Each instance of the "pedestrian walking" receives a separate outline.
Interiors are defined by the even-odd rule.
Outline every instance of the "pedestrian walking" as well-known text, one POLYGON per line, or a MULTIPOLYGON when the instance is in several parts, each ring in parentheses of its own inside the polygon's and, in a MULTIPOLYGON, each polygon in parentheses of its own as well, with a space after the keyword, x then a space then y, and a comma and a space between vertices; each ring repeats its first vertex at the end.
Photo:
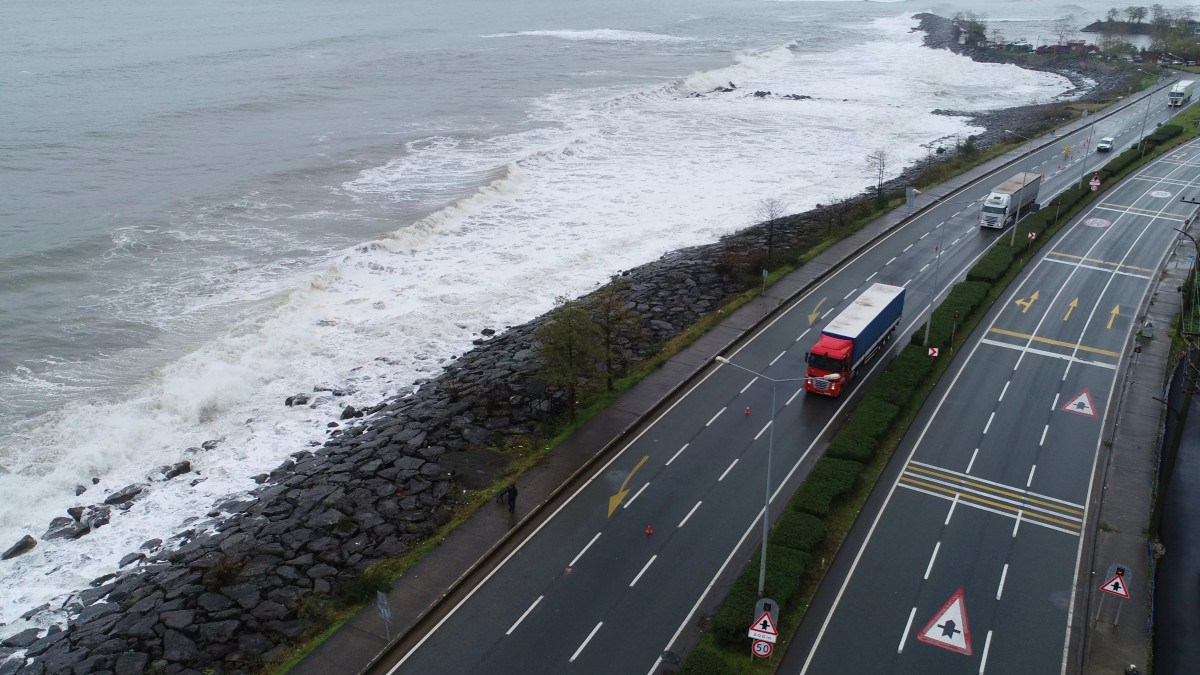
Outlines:
POLYGON ((515 506, 518 490, 514 483, 504 490, 502 494, 506 497, 510 513, 515 512, 515 506))

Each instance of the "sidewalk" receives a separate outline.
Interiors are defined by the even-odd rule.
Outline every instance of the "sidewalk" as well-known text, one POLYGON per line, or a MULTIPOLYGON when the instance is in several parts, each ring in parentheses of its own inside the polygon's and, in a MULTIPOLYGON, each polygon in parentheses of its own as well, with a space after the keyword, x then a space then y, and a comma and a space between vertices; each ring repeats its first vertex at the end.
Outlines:
MULTIPOLYGON (((577 479, 624 446, 644 419, 654 415, 719 355, 774 316, 775 311, 800 295, 890 231, 933 208, 938 201, 991 173, 1010 168, 1030 150, 1028 144, 916 196, 913 209, 900 208, 874 221, 854 235, 831 246, 807 264, 770 287, 766 294, 743 306, 618 399, 518 480, 520 491, 515 516, 505 508, 490 503, 471 516, 395 583, 387 595, 392 617, 390 644, 384 637, 384 625, 373 604, 357 614, 290 671, 299 675, 365 672, 385 649, 415 644, 414 627, 430 628, 519 541, 530 534, 552 509, 543 508, 575 485, 577 479)), ((1039 139, 1037 148, 1059 142, 1060 137, 1094 123, 1096 115, 1061 128, 1056 135, 1039 139)), ((1099 114, 1099 119, 1144 101, 1143 94, 1117 103, 1099 114)))

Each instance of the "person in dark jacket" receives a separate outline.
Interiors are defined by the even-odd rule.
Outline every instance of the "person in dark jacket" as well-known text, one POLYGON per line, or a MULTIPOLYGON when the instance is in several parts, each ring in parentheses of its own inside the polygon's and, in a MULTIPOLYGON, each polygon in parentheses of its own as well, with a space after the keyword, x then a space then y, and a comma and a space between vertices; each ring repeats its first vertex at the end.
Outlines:
POLYGON ((507 501, 510 513, 515 512, 515 504, 518 493, 517 487, 514 482, 503 491, 501 492, 499 496, 505 498, 507 501))

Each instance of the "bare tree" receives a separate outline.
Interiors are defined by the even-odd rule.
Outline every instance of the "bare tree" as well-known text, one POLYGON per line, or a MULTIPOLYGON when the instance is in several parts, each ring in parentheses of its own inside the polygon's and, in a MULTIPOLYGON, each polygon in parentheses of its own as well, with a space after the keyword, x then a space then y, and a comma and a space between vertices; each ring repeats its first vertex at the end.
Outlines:
POLYGON ((1057 38, 1060 45, 1065 44, 1070 37, 1076 32, 1075 25, 1075 17, 1070 14, 1055 20, 1052 25, 1052 32, 1057 38))
POLYGON ((1107 12, 1105 21, 1110 24, 1114 23, 1119 20, 1120 15, 1120 11, 1115 8, 1110 8, 1107 12))
POLYGON ((787 203, 777 198, 767 198, 761 200, 756 204, 754 216, 758 223, 766 223, 768 227, 768 246, 766 267, 769 271, 771 266, 773 243, 773 231, 776 220, 786 215, 787 203))
POLYGON ((1124 10, 1129 23, 1135 23, 1140 24, 1147 14, 1147 8, 1143 6, 1130 6, 1124 10))
POLYGON ((890 157, 885 149, 880 148, 866 155, 866 167, 875 176, 876 182, 876 196, 878 200, 883 200, 883 186, 890 157))

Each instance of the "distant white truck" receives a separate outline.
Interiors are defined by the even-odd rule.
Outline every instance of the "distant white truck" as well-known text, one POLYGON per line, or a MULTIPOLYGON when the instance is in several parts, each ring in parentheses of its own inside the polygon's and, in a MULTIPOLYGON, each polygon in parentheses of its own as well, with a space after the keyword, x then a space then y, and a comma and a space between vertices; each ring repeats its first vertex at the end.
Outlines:
POLYGON ((1168 95, 1168 107, 1180 107, 1189 102, 1190 102, 1195 86, 1195 81, 1191 80, 1184 80, 1175 84, 1170 91, 1168 95))
POLYGON ((984 201, 979 216, 980 227, 1001 229, 1016 221, 1022 211, 1031 206, 1035 209, 1041 178, 1040 174, 1022 171, 993 189, 984 201))

